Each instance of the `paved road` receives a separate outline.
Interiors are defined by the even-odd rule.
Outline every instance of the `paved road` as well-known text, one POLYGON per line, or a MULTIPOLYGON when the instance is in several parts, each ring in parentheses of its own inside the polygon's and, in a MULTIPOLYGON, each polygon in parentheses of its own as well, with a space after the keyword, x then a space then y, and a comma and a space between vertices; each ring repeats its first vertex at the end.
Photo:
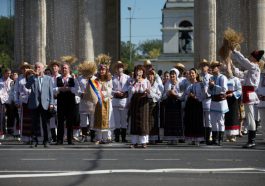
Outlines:
POLYGON ((4 142, 0 147, 0 186, 33 185, 43 186, 52 185, 65 185, 69 186, 84 185, 109 185, 113 186, 122 185, 170 185, 205 185, 264 185, 265 175, 265 142, 262 135, 259 135, 257 142, 258 146, 254 149, 242 149, 241 146, 246 140, 246 136, 237 143, 226 143, 221 147, 211 147, 203 145, 199 147, 186 144, 171 145, 163 144, 155 145, 145 149, 129 149, 126 144, 94 145, 89 143, 70 146, 66 145, 60 146, 51 146, 47 149, 40 147, 32 149, 27 146, 12 142, 4 142))

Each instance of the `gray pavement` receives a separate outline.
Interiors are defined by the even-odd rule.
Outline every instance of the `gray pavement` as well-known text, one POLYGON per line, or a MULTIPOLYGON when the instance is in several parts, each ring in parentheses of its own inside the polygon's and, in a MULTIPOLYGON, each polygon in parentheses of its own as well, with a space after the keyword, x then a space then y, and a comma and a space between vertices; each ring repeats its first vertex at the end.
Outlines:
POLYGON ((165 143, 150 146, 146 149, 132 149, 128 148, 128 144, 115 143, 104 145, 96 145, 89 143, 77 143, 74 145, 51 145, 47 150, 41 146, 32 149, 11 139, 3 141, 0 147, 0 185, 33 185, 46 186, 51 184, 72 186, 79 185, 127 185, 183 185, 187 186, 196 184, 197 185, 264 185, 265 175, 265 146, 264 135, 260 134, 257 137, 257 147, 254 149, 242 149, 241 147, 246 141, 246 135, 235 143, 230 143, 224 142, 223 146, 219 147, 209 146, 203 145, 199 146, 192 146, 187 143, 174 145, 169 145, 165 143))

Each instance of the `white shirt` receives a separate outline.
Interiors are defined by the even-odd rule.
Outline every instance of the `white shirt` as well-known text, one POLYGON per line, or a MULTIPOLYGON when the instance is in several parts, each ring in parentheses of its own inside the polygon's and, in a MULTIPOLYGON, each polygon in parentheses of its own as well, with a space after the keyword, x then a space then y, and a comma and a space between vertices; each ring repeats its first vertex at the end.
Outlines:
POLYGON ((233 60, 237 61, 239 64, 247 70, 246 73, 245 73, 234 67, 234 72, 236 77, 243 78, 244 80, 242 84, 244 86, 254 86, 256 90, 257 86, 258 87, 260 80, 260 70, 259 65, 251 62, 246 58, 238 51, 233 51, 232 56, 233 60))

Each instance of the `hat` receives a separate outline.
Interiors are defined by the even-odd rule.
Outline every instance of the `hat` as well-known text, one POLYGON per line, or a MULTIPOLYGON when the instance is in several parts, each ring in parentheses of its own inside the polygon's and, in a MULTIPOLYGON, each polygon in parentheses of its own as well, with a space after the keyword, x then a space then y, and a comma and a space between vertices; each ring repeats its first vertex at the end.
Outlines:
POLYGON ((20 65, 20 69, 23 68, 29 68, 29 69, 33 66, 28 63, 29 62, 24 62, 20 65))
POLYGON ((218 61, 212 61, 210 65, 211 68, 213 68, 221 66, 221 63, 218 61))
POLYGON ((264 54, 264 50, 256 50, 252 52, 251 55, 253 57, 259 62, 262 57, 264 54))
POLYGON ((206 59, 202 59, 199 64, 199 66, 202 66, 200 67, 205 66, 209 66, 210 65, 208 61, 206 59))
POLYGON ((185 68, 185 67, 182 63, 178 63, 173 67, 175 68, 184 70, 185 68))
POLYGON ((147 60, 144 61, 144 66, 152 65, 151 61, 147 59, 147 60))
POLYGON ((123 63, 122 61, 118 61, 114 64, 113 68, 114 66, 114 69, 119 68, 127 69, 128 65, 123 63))
POLYGON ((56 60, 53 60, 49 62, 51 63, 48 64, 49 67, 54 67, 52 66, 57 65, 59 68, 61 64, 60 62, 56 60))
POLYGON ((76 57, 72 55, 73 56, 68 55, 70 56, 63 56, 60 58, 63 63, 68 63, 69 65, 73 65, 77 60, 77 58, 76 57))

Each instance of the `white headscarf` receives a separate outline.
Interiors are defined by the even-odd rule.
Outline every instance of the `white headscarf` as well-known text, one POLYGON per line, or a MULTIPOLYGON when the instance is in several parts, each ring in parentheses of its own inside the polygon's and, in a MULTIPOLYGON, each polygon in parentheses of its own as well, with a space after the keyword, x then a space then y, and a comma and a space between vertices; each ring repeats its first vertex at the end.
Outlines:
POLYGON ((178 77, 180 73, 178 69, 174 68, 173 67, 170 71, 170 72, 173 71, 176 73, 176 78, 178 81, 179 78, 178 77))

